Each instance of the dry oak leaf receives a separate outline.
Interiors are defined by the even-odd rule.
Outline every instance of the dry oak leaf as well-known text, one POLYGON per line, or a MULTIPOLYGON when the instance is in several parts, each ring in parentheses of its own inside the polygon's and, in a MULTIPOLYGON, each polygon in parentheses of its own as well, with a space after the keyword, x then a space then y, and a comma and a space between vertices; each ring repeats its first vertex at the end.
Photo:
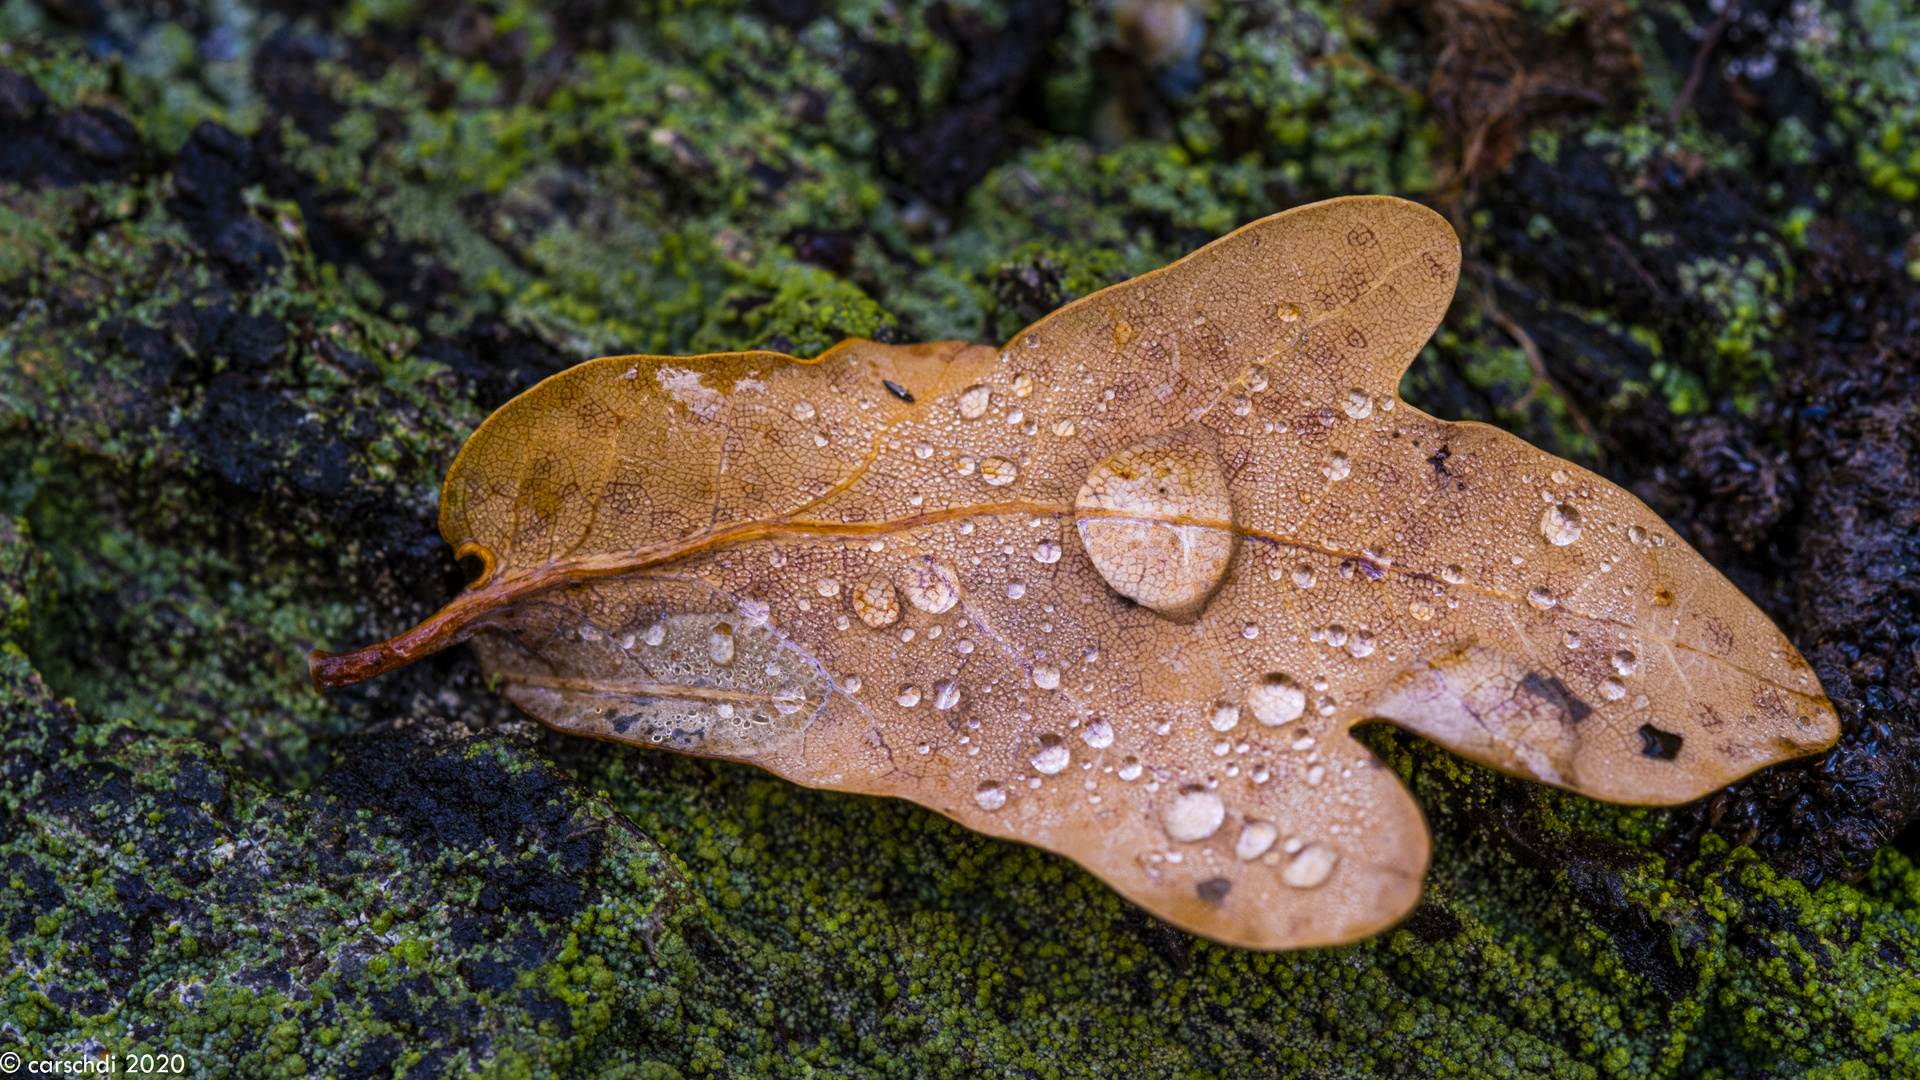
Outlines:
POLYGON ((1252 224, 1165 268, 1065 306, 999 349, 952 342, 904 347, 848 340, 810 363, 771 353, 597 359, 545 380, 485 421, 453 465, 442 493, 441 533, 484 567, 471 588, 413 632, 355 653, 314 656, 316 685, 345 685, 468 637, 510 700, 560 731, 754 763, 803 785, 908 798, 977 830, 1066 854, 1161 919, 1236 947, 1278 949, 1346 943, 1387 928, 1417 904, 1430 843, 1419 809, 1397 779, 1347 732, 1356 722, 1384 719, 1500 770, 1619 803, 1676 804, 1836 739, 1837 719, 1807 664, 1770 621, 1642 504, 1605 480, 1490 426, 1434 420, 1397 399, 1398 380, 1455 295, 1460 247, 1442 217, 1397 198, 1354 197, 1305 206, 1252 224))

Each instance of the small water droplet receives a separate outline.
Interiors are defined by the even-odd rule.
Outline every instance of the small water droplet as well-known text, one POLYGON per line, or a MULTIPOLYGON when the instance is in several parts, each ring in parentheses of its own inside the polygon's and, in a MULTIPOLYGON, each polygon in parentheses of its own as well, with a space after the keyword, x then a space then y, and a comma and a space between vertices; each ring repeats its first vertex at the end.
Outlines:
POLYGON ((1034 769, 1044 775, 1055 775, 1064 770, 1071 762, 1071 752, 1059 735, 1049 733, 1039 736, 1040 749, 1030 757, 1030 761, 1034 769))
POLYGON ((1569 482, 1570 478, 1568 474, 1563 470, 1555 470, 1551 475, 1552 481, 1557 484, 1565 484, 1569 482))
POLYGON ((1259 627, 1253 624, 1247 624, 1243 626, 1241 633, 1242 637, 1249 640, 1258 639, 1260 632, 1259 627))
POLYGON ((1555 607, 1557 602, 1550 589, 1544 585, 1537 585, 1530 590, 1527 596, 1527 602, 1538 610, 1546 610, 1555 607))
POLYGON ((863 682, 859 675, 847 674, 842 679, 842 685, 845 691, 850 694, 857 694, 862 690, 863 682))
POLYGON ((976 802, 982 809, 990 812, 998 810, 1004 806, 1007 800, 1007 795, 1004 789, 999 783, 988 781, 979 785, 974 798, 976 802))
POLYGON ((877 629, 890 625, 899 618, 901 610, 893 583, 883 576, 876 575, 854 586, 852 600, 855 612, 864 624, 877 629))
POLYGON ((1571 544, 1579 538, 1582 532, 1581 516, 1576 508, 1569 504, 1557 503, 1544 508, 1539 521, 1540 532, 1554 546, 1565 546, 1571 544))
POLYGON ((901 707, 908 708, 914 707, 920 702, 922 695, 920 689, 916 686, 909 685, 901 688, 897 695, 895 700, 901 707))
POLYGON ((956 574, 944 563, 932 556, 922 555, 908 560, 902 567, 901 586, 911 604, 918 609, 933 614, 942 614, 956 606, 960 596, 959 582, 956 574))
POLYGON ((1624 685, 1619 678, 1610 676, 1602 681, 1599 687, 1599 691, 1602 697, 1610 701, 1617 701, 1624 697, 1627 691, 1624 685))
POLYGON ((1567 649, 1575 650, 1581 647, 1583 640, 1581 633, 1577 631, 1568 631, 1563 636, 1563 644, 1567 649))
POLYGON ((828 438, 822 434, 816 433, 814 437, 815 446, 823 448, 829 444, 828 438))
POLYGON ((1291 303, 1282 303, 1278 306, 1277 313, 1280 320, 1285 323, 1291 323, 1299 320, 1301 314, 1298 306, 1291 303))
POLYGON ((930 444, 923 442, 915 444, 914 453, 918 459, 925 460, 931 457, 935 450, 930 444))
POLYGON ((1032 683, 1040 689, 1049 690, 1057 689, 1060 683, 1060 671, 1054 667, 1041 665, 1034 668, 1032 672, 1032 683))
POLYGON ((1124 781, 1131 781, 1138 778, 1143 770, 1143 765, 1136 756, 1128 755, 1116 771, 1116 776, 1124 781))
POLYGON ((1365 631, 1356 631, 1353 635, 1348 648, 1351 655, 1357 658, 1363 658, 1372 654, 1375 650, 1372 635, 1365 631))
POLYGON ((1081 737, 1086 744, 1095 749, 1103 749, 1111 745, 1114 739, 1114 732, 1110 723, 1104 719, 1096 718, 1091 721, 1082 733, 1081 737))
POLYGON ((1432 619, 1434 612, 1432 604, 1424 600, 1416 600, 1409 604, 1408 610, 1411 617, 1418 621, 1428 621, 1432 619))
POLYGON ((665 623, 655 623, 646 629, 643 640, 647 646, 656 647, 663 643, 666 633, 665 623))
POLYGON ((770 606, 766 601, 751 598, 741 600, 738 606, 743 621, 753 627, 764 627, 769 620, 770 606))
POLYGON ((1007 584, 1005 592, 1006 596, 1009 600, 1017 600, 1023 597, 1027 588, 1022 582, 1014 581, 1007 584))
POLYGON ((1348 416, 1357 420, 1364 419, 1371 415, 1374 405, 1372 398, 1363 390, 1355 388, 1350 390, 1347 399, 1343 404, 1343 409, 1348 416))
POLYGON ((1327 464, 1322 471, 1329 481, 1336 482, 1344 479, 1351 474, 1351 461, 1348 455, 1343 452, 1335 451, 1329 455, 1327 464))
POLYGON ((990 391, 988 387, 977 384, 962 391, 957 400, 957 407, 961 418, 969 420, 977 419, 985 414, 990 404, 990 391))
POLYGON ((1029 348, 1037 348, 1040 343, 1039 335, 1030 333, 1025 338, 1025 345, 1029 348))
POLYGON ((1063 437, 1073 437, 1077 432, 1077 426, 1073 420, 1060 420, 1053 429, 1056 436, 1063 437))
POLYGON ((1271 779, 1271 771, 1264 765, 1256 765, 1249 775, 1249 779, 1255 784, 1265 784, 1271 779))
POLYGON ((980 463, 981 478, 990 486, 1004 486, 1012 483, 1017 478, 1018 467, 1014 462, 998 457, 989 457, 980 463))
POLYGON ((1021 425, 1025 418, 1025 413, 1021 408, 1015 407, 1008 412, 1006 419, 1007 426, 1017 426, 1021 425))
POLYGON ((1451 564, 1442 569, 1440 576, 1446 583, 1458 585, 1466 582, 1466 574, 1463 568, 1457 564, 1451 564))
POLYGON ((949 681, 936 685, 933 705, 936 710, 943 711, 951 710, 960 702, 961 692, 957 682, 949 681))
POLYGON ((1030 374, 1020 373, 1013 380, 1013 391, 1016 397, 1025 398, 1033 392, 1034 386, 1034 380, 1030 374))
POLYGON ((1291 722, 1303 715, 1306 701, 1305 691, 1291 676, 1283 673, 1270 673, 1247 693, 1247 704, 1257 721, 1266 726, 1276 726, 1291 722))
POLYGON ((1629 527, 1628 532, 1628 537, 1629 541, 1635 544, 1641 544, 1645 539, 1646 534, 1638 525, 1629 527))
POLYGON ((1336 648, 1342 647, 1346 642, 1348 634, 1345 627, 1340 624, 1330 624, 1323 630, 1323 639, 1330 645, 1336 648))
POLYGON ((1282 872, 1282 880, 1290 886, 1297 888, 1311 888, 1322 884, 1330 875, 1338 860, 1338 854, 1325 845, 1314 843, 1301 849, 1282 872))
POLYGON ((1243 826, 1240 836, 1235 845, 1235 855, 1243 861, 1250 861, 1264 854, 1277 840, 1278 832, 1275 826, 1270 823, 1258 821, 1246 821, 1243 826))
POLYGON ((1056 563, 1061 555, 1061 547, 1053 541, 1047 540, 1036 544, 1033 554, 1035 561, 1044 564, 1056 563))
POLYGON ((1302 589, 1312 588, 1316 579, 1316 572, 1313 566, 1304 562, 1297 565, 1292 572, 1292 579, 1295 585, 1302 589))
POLYGON ((803 400, 795 404, 792 409, 792 415, 797 421, 804 422, 812 420, 816 414, 815 407, 810 403, 803 400))
POLYGON ((957 461, 955 467, 958 474, 962 476, 972 475, 976 468, 976 463, 972 457, 962 456, 957 461))
POLYGON ((1618 674, 1624 676, 1632 676, 1638 671, 1638 658, 1632 651, 1623 649, 1615 652, 1611 658, 1612 665, 1618 674))
POLYGON ((1170 838, 1179 842, 1191 842, 1204 839, 1216 832, 1224 820, 1225 812, 1224 804, 1218 795, 1203 788, 1188 787, 1184 789, 1165 805, 1162 815, 1163 827, 1170 838))
POLYGON ((733 663, 736 655, 735 639, 731 625, 727 623, 720 623, 715 626, 709 635, 708 652, 713 663, 724 666, 733 663))

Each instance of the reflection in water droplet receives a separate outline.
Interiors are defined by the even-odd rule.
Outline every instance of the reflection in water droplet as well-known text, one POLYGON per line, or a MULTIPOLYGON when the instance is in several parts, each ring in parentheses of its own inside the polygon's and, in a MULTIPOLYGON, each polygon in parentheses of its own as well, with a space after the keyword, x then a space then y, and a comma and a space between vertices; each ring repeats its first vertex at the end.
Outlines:
POLYGON ((935 686, 934 709, 941 711, 951 710, 959 703, 961 695, 960 688, 956 682, 944 682, 935 686))
POLYGON ((1329 624, 1323 632, 1324 640, 1330 645, 1337 648, 1343 646, 1347 639, 1347 632, 1345 627, 1339 624, 1329 624))
POLYGON ((933 614, 942 614, 956 606, 960 597, 957 575, 941 561, 931 556, 921 555, 908 560, 903 566, 900 577, 902 589, 911 604, 918 609, 933 614))
POLYGON ((1085 550, 1102 578, 1118 593, 1167 618, 1187 622, 1197 615, 1224 578, 1238 540, 1231 530, 1233 509, 1224 475, 1207 434, 1185 429, 1163 434, 1110 455, 1090 470, 1075 500, 1078 528, 1085 550), (1189 524, 1173 524, 1168 518, 1185 518, 1189 524))
POLYGON ((1114 733, 1111 724, 1103 719, 1096 718, 1091 721, 1082 733, 1081 737, 1086 744, 1095 749, 1103 749, 1111 745, 1114 739, 1114 733))
POLYGON ((1635 544, 1640 544, 1645 540, 1646 534, 1639 526, 1631 526, 1628 531, 1628 539, 1635 544))
POLYGON ((1162 814, 1162 824, 1169 837, 1180 842, 1197 841, 1211 836, 1224 821, 1224 804, 1218 795, 1201 787, 1191 787, 1183 790, 1165 805, 1162 814))
POLYGON ((1310 588, 1315 584, 1316 574, 1314 567, 1306 563, 1299 563, 1292 572, 1292 580, 1297 587, 1304 589, 1310 588))
POLYGON ((924 441, 915 445, 914 450, 914 454, 918 459, 925 460, 931 457, 935 449, 924 441))
POLYGON ((1016 581, 1014 582, 1009 582, 1006 588, 1005 593, 1008 599, 1013 600, 1018 600, 1024 596, 1026 589, 1024 583, 1016 581))
POLYGON ((1583 640, 1582 635, 1577 631, 1568 631, 1563 636, 1563 644, 1567 649, 1576 650, 1581 647, 1583 640))
POLYGON ((1016 464, 1004 458, 990 457, 980 463, 981 478, 990 486, 1004 486, 1010 484, 1017 478, 1018 468, 1016 464))
POLYGON ((1336 451, 1329 455, 1327 465, 1322 469, 1328 480, 1336 482, 1345 479, 1351 472, 1351 462, 1349 456, 1343 452, 1336 451))
POLYGON ((1546 610, 1555 606, 1557 602, 1550 589, 1544 585, 1538 585, 1530 590, 1527 597, 1528 603, 1537 609, 1546 610))
POLYGON ((974 385, 963 391, 958 397, 957 407, 962 419, 977 419, 985 414, 990 402, 990 391, 985 385, 974 385))
POLYGON ((1025 417, 1024 411, 1020 408, 1016 407, 1010 410, 1006 418, 1006 423, 1010 426, 1018 426, 1024 421, 1025 417))
POLYGON ((1434 614, 1434 609, 1431 603, 1424 600, 1417 600, 1410 603, 1408 610, 1411 617, 1418 621, 1430 621, 1434 614))
POLYGON ((720 665, 728 665, 734 662, 736 654, 735 640, 732 627, 726 623, 718 623, 711 632, 708 643, 708 652, 713 663, 720 665))
POLYGON ((916 686, 909 685, 901 688, 896 697, 896 702, 902 707, 910 708, 916 706, 921 700, 921 690, 916 686))
POLYGON ((1036 333, 1031 333, 1025 336, 1025 343, 1028 348, 1037 348, 1040 343, 1040 336, 1036 333))
POLYGON ((1466 579, 1466 574, 1463 568, 1457 564, 1451 564, 1442 569, 1440 573, 1442 580, 1450 584, 1463 584, 1466 579))
POLYGON ((1056 563, 1059 559, 1061 554, 1060 546, 1056 542, 1048 540, 1039 542, 1035 547, 1033 555, 1035 561, 1044 564, 1056 563))
POLYGON ((1616 671, 1623 676, 1630 676, 1636 674, 1638 667, 1638 661, 1636 656, 1632 651, 1623 649, 1614 653, 1611 658, 1612 664, 1616 671))
POLYGON ((1270 823, 1258 821, 1248 821, 1243 826, 1241 834, 1235 846, 1235 855, 1244 862, 1256 859, 1272 847, 1278 836, 1277 828, 1270 823))
POLYGON ((1041 747, 1030 759, 1033 768, 1044 775, 1055 775, 1064 770, 1071 762, 1071 753, 1058 734, 1042 734, 1039 739, 1041 747))
POLYGON ((1356 658, 1363 658, 1374 653, 1373 636, 1365 631, 1356 631, 1353 635, 1348 651, 1356 658))
POLYGON ((1348 417, 1358 420, 1367 418, 1373 411, 1373 400, 1366 392, 1358 388, 1350 389, 1347 399, 1342 406, 1348 417))
POLYGON ((1296 720, 1304 713, 1306 700, 1305 691, 1291 676, 1283 673, 1270 673, 1247 694, 1247 703, 1257 721, 1264 725, 1275 726, 1296 720))
POLYGON ((1013 391, 1016 397, 1024 398, 1030 395, 1034 388, 1034 379, 1028 374, 1022 373, 1015 376, 1013 383, 1013 391))
POLYGON ((802 422, 810 421, 815 417, 816 411, 813 405, 803 400, 795 404, 792 409, 792 414, 795 419, 802 422))
POLYGON ((1032 681, 1035 686, 1041 689, 1052 690, 1058 688, 1060 681, 1060 673, 1057 668, 1043 665, 1034 667, 1032 674, 1032 681))
POLYGON ((1308 845, 1299 852, 1282 872, 1282 878, 1285 883, 1296 888, 1310 888, 1320 885, 1329 877, 1338 860, 1337 853, 1325 845, 1316 843, 1308 845))
POLYGON ((898 620, 901 611, 896 592, 892 583, 886 577, 876 575, 854 586, 852 600, 856 614, 867 625, 874 628, 883 628, 898 620))
POLYGON ((1549 542, 1557 546, 1565 546, 1571 544, 1579 538, 1582 532, 1581 516, 1576 508, 1569 504, 1559 503, 1544 508, 1539 521, 1540 532, 1549 542))
POLYGON ((1136 757, 1129 755, 1116 770, 1116 774, 1122 781, 1131 781, 1138 778, 1143 770, 1143 765, 1136 757))
POLYGON ((1610 676, 1601 682, 1599 690, 1602 697, 1610 701, 1618 701, 1626 695, 1626 688, 1619 678, 1610 676))
POLYGON ((976 467, 976 463, 973 458, 967 456, 963 456, 956 460, 955 468, 957 473, 962 476, 968 476, 973 474, 976 467))
POLYGON ((656 647, 662 644, 666 633, 666 629, 664 623, 655 623, 645 631, 644 640, 646 645, 656 647))
POLYGON ((1231 730, 1238 724, 1241 714, 1240 708, 1233 704, 1218 704, 1209 718, 1209 723, 1214 730, 1222 732, 1231 730))
POLYGON ((1073 437, 1077 432, 1077 425, 1071 420, 1061 420, 1055 425, 1054 430, 1055 435, 1061 437, 1073 437))
POLYGON ((974 798, 976 802, 982 809, 990 812, 1002 808, 1008 799, 1006 793, 999 783, 989 781, 981 784, 977 790, 974 798))

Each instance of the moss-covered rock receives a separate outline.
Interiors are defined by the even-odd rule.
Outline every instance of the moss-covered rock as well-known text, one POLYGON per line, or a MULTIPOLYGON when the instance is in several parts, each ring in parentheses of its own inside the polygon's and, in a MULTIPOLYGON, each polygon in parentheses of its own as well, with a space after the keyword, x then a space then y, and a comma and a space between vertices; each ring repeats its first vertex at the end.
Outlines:
POLYGON ((0 6, 0 750, 6 946, 0 1043, 30 1057, 166 1051, 203 1076, 1145 1075, 1851 1077, 1920 1075, 1920 873, 1891 839, 1920 809, 1920 727, 1914 721, 1920 348, 1907 168, 1911 6, 1744 5, 1734 21, 1701 4, 1524 3, 1502 13, 1436 0, 1390 9, 1253 2, 666 3, 39 4, 0 6), (1460 301, 1404 388, 1436 412, 1499 422, 1632 485, 1799 637, 1848 726, 1840 749, 1672 812, 1609 808, 1492 775, 1386 730, 1373 743, 1415 789, 1437 837, 1427 900, 1402 929, 1349 948, 1270 957, 1220 948, 1157 925, 1062 859, 978 837, 906 804, 803 791, 742 768, 551 736, 519 719, 458 651, 328 699, 306 687, 305 651, 387 637, 440 605, 462 579, 435 530, 439 477, 488 410, 552 371, 599 353, 776 347, 809 356, 843 336, 997 339, 1066 300, 1155 267, 1252 218, 1310 198, 1376 189, 1429 198, 1457 222, 1469 257, 1460 301))

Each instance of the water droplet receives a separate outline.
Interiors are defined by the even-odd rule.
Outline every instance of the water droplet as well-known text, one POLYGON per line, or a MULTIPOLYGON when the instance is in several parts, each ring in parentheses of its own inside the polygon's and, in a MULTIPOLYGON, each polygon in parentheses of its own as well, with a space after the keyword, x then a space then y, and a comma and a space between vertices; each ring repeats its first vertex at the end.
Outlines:
POLYGON ((1417 600, 1410 603, 1408 610, 1411 617, 1418 621, 1428 621, 1434 616, 1434 609, 1432 604, 1424 600, 1417 600))
POLYGON ((666 633, 665 623, 655 623, 646 630, 643 640, 647 646, 657 647, 663 643, 666 633))
POLYGON ((1375 650, 1372 635, 1364 631, 1357 631, 1353 634, 1349 647, 1349 652, 1356 658, 1363 658, 1372 654, 1375 650))
POLYGON ((844 690, 849 694, 858 694, 863 686, 863 681, 858 675, 848 674, 841 679, 844 690))
POLYGON ((1280 320, 1285 323, 1291 323, 1299 320, 1301 314, 1298 306, 1291 303, 1282 303, 1278 306, 1277 313, 1280 320))
POLYGON ((1005 591, 1006 597, 1010 600, 1016 600, 1020 599, 1025 595, 1026 587, 1023 582, 1014 581, 1007 584, 1005 591))
POLYGON ((1007 426, 1019 426, 1025 420, 1025 413, 1021 408, 1015 407, 1008 412, 1006 419, 1007 426))
POLYGON ((894 585, 885 577, 877 575, 854 586, 852 600, 855 612, 864 624, 874 628, 882 628, 892 624, 899 618, 901 611, 894 585))
POLYGON ((1025 336, 1025 345, 1029 348, 1037 348, 1040 343, 1040 336, 1035 333, 1031 333, 1025 336))
POLYGON ((1555 470, 1551 475, 1551 480, 1557 484, 1565 484, 1569 482, 1570 478, 1568 474, 1563 470, 1555 470))
POLYGON ((957 682, 951 682, 936 684, 933 704, 935 709, 941 711, 951 710, 960 702, 961 692, 957 682))
POLYGON ((1036 544, 1033 555, 1035 561, 1044 564, 1056 563, 1059 559, 1061 554, 1060 546, 1055 541, 1047 540, 1036 544))
POLYGON ((1257 721, 1266 726, 1277 726, 1294 721, 1304 714, 1306 700, 1305 691, 1291 676, 1283 673, 1270 673, 1247 694, 1247 703, 1257 721))
POLYGON ((1057 689, 1060 682, 1060 671, 1054 667, 1041 665, 1034 668, 1032 672, 1032 683, 1040 689, 1049 690, 1057 689))
POLYGON ((1007 800, 1007 795, 1004 789, 999 783, 988 781, 980 784, 974 797, 976 802, 982 809, 990 812, 998 810, 1004 806, 1007 800))
POLYGON ((771 702, 775 710, 782 715, 791 715, 799 711, 805 703, 804 695, 799 688, 791 686, 781 688, 771 695, 771 702))
POLYGON ((1357 420, 1364 419, 1371 415, 1374 405, 1372 398, 1363 390, 1355 388, 1350 390, 1347 399, 1343 404, 1343 409, 1348 416, 1357 420))
POLYGON ((1131 781, 1138 778, 1143 770, 1143 765, 1136 757, 1128 755, 1116 771, 1116 775, 1123 781, 1131 781))
POLYGON ((815 407, 810 403, 803 400, 795 404, 792 409, 792 415, 797 421, 804 422, 812 420, 816 414, 815 407))
POLYGON ((1325 845, 1313 843, 1300 850, 1282 872, 1282 881, 1295 888, 1311 888, 1322 884, 1330 875, 1338 860, 1338 854, 1325 845))
POLYGON ((914 453, 918 459, 925 460, 931 457, 935 450, 930 444, 923 442, 915 444, 914 453))
POLYGON ((1626 688, 1619 678, 1610 676, 1600 682, 1599 691, 1602 697, 1610 701, 1618 701, 1626 695, 1626 688))
POLYGON ((1231 704, 1218 704, 1209 717, 1209 723, 1214 730, 1221 732, 1232 730, 1238 723, 1241 717, 1241 711, 1238 705, 1231 704))
POLYGON ((1641 544, 1645 539, 1646 534, 1638 525, 1629 527, 1628 532, 1628 537, 1629 541, 1635 544, 1641 544))
POLYGON ((1191 842, 1204 839, 1216 832, 1224 820, 1225 812, 1224 804, 1218 795, 1201 787, 1188 787, 1180 791, 1173 799, 1166 803, 1162 813, 1163 827, 1170 838, 1179 842, 1191 842))
POLYGON ((1304 589, 1310 588, 1314 585, 1316 578, 1316 572, 1313 566, 1304 562, 1297 565, 1292 572, 1292 580, 1297 587, 1304 589))
POLYGON ((769 620, 770 606, 767 602, 759 599, 748 598, 741 600, 738 606, 742 618, 748 625, 756 628, 765 626, 769 620))
POLYGON ((1019 373, 1013 380, 1013 391, 1016 397, 1025 398, 1033 392, 1034 386, 1034 380, 1029 374, 1019 373))
POLYGON ((990 404, 990 391, 988 387, 976 384, 962 391, 957 400, 957 407, 961 418, 969 420, 977 419, 985 414, 990 404))
POLYGON ((719 665, 728 665, 734 662, 736 654, 735 640, 732 628, 729 623, 719 623, 710 632, 708 644, 708 654, 713 663, 719 665))
POLYGON ((1549 542, 1557 546, 1565 546, 1571 544, 1579 538, 1582 532, 1581 516, 1576 508, 1569 504, 1557 503, 1544 509, 1539 520, 1539 530, 1549 542))
POLYGON ((1327 464, 1322 471, 1329 481, 1336 482, 1344 479, 1351 474, 1351 462, 1349 456, 1343 452, 1335 451, 1329 455, 1327 464))
POLYGON ((1077 425, 1071 419, 1065 419, 1058 422, 1053 429, 1056 436, 1061 437, 1071 437, 1077 434, 1077 425))
POLYGON ((1242 637, 1249 640, 1258 639, 1260 632, 1259 627, 1252 624, 1247 624, 1243 626, 1241 633, 1242 637))
POLYGON ((1110 723, 1104 719, 1095 718, 1091 721, 1082 733, 1081 737, 1086 744, 1095 749, 1103 749, 1111 745, 1114 739, 1114 732, 1110 723))
POLYGON ((1581 633, 1577 631, 1567 631, 1563 636, 1563 646, 1570 650, 1576 650, 1581 647, 1583 640, 1581 633))
POLYGON ((980 463, 981 478, 990 486, 1004 486, 1012 483, 1017 478, 1018 468, 1016 464, 1004 458, 990 457, 980 463))
POLYGON ((916 706, 920 702, 922 695, 920 689, 916 686, 908 685, 901 688, 896 697, 897 704, 904 708, 910 708, 916 706))
POLYGON ((1440 576, 1446 583, 1458 585, 1466 582, 1466 574, 1463 568, 1457 564, 1451 564, 1442 569, 1440 576))
POLYGON ((1250 861, 1259 857, 1272 847, 1278 836, 1277 828, 1270 823, 1258 821, 1249 821, 1244 823, 1240 836, 1235 846, 1235 855, 1243 861, 1250 861))
POLYGON ((957 461, 955 467, 958 474, 962 476, 972 475, 977 465, 972 457, 962 456, 957 461))
POLYGON ((1527 602, 1538 610, 1546 610, 1555 607, 1557 602, 1550 589, 1544 585, 1537 585, 1530 590, 1527 596, 1527 602))
POLYGON ((1323 639, 1330 645, 1336 648, 1343 646, 1347 639, 1347 632, 1345 627, 1339 624, 1330 624, 1323 630, 1323 639))
POLYGON ((1049 733, 1039 736, 1040 749, 1030 757, 1030 761, 1034 769, 1044 775, 1055 775, 1064 770, 1071 762, 1071 752, 1059 735, 1049 733))
POLYGON ((1638 660, 1635 654, 1629 650, 1621 649, 1612 654, 1611 661, 1613 666, 1618 674, 1624 676, 1634 675, 1638 669, 1638 660))
POLYGON ((1162 434, 1105 458, 1088 473, 1074 504, 1081 512, 1100 511, 1102 516, 1079 517, 1077 523, 1083 543, 1100 575, 1115 591, 1168 618, 1185 621, 1197 616, 1227 571, 1237 541, 1232 526, 1232 505, 1220 464, 1200 434, 1184 429, 1162 434), (1181 518, 1210 524, 1169 524, 1166 519, 1181 518))
POLYGON ((1270 780, 1271 776, 1270 770, 1264 765, 1258 765, 1253 769, 1249 775, 1249 779, 1255 784, 1265 784, 1270 780))
POLYGON ((922 555, 907 560, 901 571, 901 587, 909 602, 917 609, 936 615, 944 613, 957 605, 960 595, 958 579, 954 572, 942 562, 932 556, 922 555))

